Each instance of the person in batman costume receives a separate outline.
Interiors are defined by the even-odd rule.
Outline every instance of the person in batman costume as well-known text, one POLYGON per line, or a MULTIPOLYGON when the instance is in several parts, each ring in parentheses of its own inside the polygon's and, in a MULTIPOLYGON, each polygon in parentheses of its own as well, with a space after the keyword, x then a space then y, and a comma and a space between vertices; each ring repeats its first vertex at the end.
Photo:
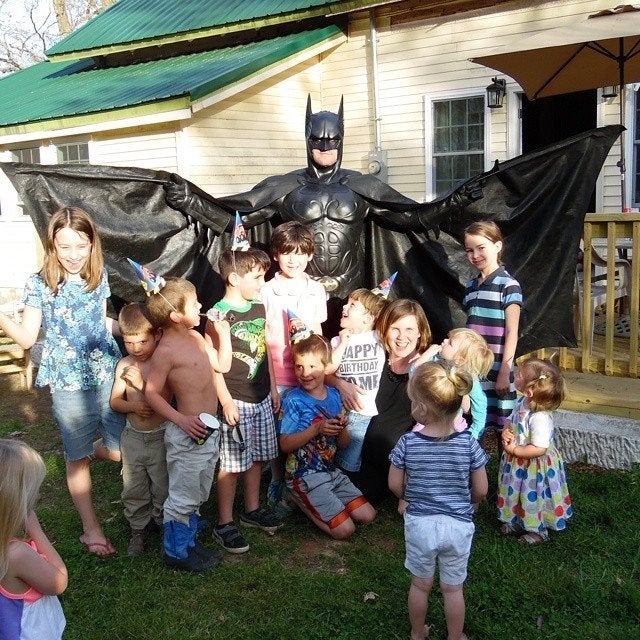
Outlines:
MULTIPOLYGON (((476 274, 466 257, 463 244, 464 227, 479 219, 496 221, 505 236, 504 261, 523 288, 524 296, 517 356, 545 347, 575 346, 572 305, 576 258, 592 191, 611 146, 624 129, 618 124, 591 130, 504 162, 495 170, 470 179, 461 199, 446 196, 443 201, 462 202, 482 184, 482 197, 464 207, 433 204, 419 205, 372 177, 337 168, 332 180, 351 189, 354 200, 366 207, 362 236, 349 232, 349 241, 357 239, 365 260, 359 263, 359 280, 343 285, 346 292, 362 283, 371 289, 392 272, 398 271, 391 296, 416 299, 426 311, 436 343, 445 338, 451 328, 465 325, 466 316, 461 306, 465 283, 476 274), (396 217, 421 222, 419 231, 396 230, 386 218, 396 217), (423 228, 434 228, 436 233, 424 233, 423 228)), ((189 182, 189 191, 199 195, 188 215, 166 203, 167 187, 174 188, 180 179, 162 170, 94 165, 36 165, 0 162, 0 168, 11 181, 43 240, 52 211, 72 204, 90 211, 100 230, 115 311, 128 301, 140 299, 141 288, 126 258, 131 256, 157 273, 187 278, 197 287, 199 300, 207 309, 223 296, 224 286, 216 269, 220 253, 230 245, 232 233, 225 232, 236 208, 248 219, 255 215, 268 220, 249 231, 253 243, 268 243, 271 227, 282 219, 278 208, 290 193, 321 186, 319 179, 313 180, 313 166, 266 179, 247 193, 216 199, 189 182)), ((334 233, 357 225, 320 216, 318 228, 334 233)), ((331 204, 325 208, 333 217, 335 208, 331 204)), ((347 263, 358 267, 357 259, 347 263)))
POLYGON ((315 254, 308 268, 309 273, 324 286, 328 294, 328 321, 324 328, 328 335, 336 334, 344 300, 356 288, 373 286, 365 277, 367 250, 365 242, 365 222, 372 219, 380 225, 398 231, 423 233, 437 229, 431 221, 440 217, 445 210, 449 215, 482 196, 481 179, 465 183, 462 188, 434 202, 420 204, 404 196, 373 176, 342 168, 344 125, 342 100, 337 114, 329 111, 312 113, 310 95, 307 102, 305 132, 308 168, 268 178, 244 194, 219 198, 214 202, 192 192, 187 182, 175 174, 166 188, 166 202, 188 215, 211 220, 240 211, 245 228, 252 228, 268 221, 273 225, 292 220, 300 221, 310 227, 315 239, 315 254), (228 211, 221 209, 226 203, 228 211))

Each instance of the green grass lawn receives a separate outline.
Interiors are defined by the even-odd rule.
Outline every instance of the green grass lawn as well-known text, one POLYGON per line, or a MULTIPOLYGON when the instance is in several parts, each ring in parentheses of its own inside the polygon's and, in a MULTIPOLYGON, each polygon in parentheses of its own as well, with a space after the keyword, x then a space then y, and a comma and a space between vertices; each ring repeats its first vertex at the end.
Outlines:
MULTIPOLYGON (((45 530, 56 544, 69 569, 69 586, 62 599, 67 621, 66 640, 165 639, 383 640, 409 637, 406 599, 409 577, 404 567, 403 525, 391 499, 382 506, 376 523, 360 529, 349 542, 331 541, 299 515, 293 516, 273 538, 255 529, 244 529, 252 550, 241 557, 226 555, 221 567, 202 575, 181 574, 165 569, 160 556, 160 537, 155 538, 146 557, 132 559, 125 556, 129 536, 119 497, 121 482, 117 465, 97 464, 93 469, 96 502, 106 533, 121 553, 118 557, 102 560, 87 553, 79 543, 80 526, 65 485, 63 461, 58 433, 49 420, 28 424, 18 419, 0 421, 0 437, 17 434, 44 454, 48 470, 38 511, 45 530), (364 601, 368 592, 376 593, 374 601, 364 601)), ((472 640, 631 640, 640 638, 640 469, 630 473, 569 468, 569 485, 576 511, 567 531, 553 536, 550 544, 528 547, 499 536, 494 510, 485 502, 476 519, 477 530, 465 590, 467 606, 466 632, 472 640)), ((430 637, 439 640, 447 638, 439 589, 433 589, 428 621, 436 625, 430 637)), ((215 518, 215 499, 205 507, 204 516, 215 518)), ((494 458, 488 472, 495 479, 497 463, 494 458)), ((203 542, 213 544, 209 536, 203 542)))

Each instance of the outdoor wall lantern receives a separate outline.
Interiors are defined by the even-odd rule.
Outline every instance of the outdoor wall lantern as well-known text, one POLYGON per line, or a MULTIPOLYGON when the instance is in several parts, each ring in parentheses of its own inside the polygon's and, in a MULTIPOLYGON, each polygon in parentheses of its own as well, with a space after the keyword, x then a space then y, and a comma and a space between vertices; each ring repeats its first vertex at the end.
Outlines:
POLYGON ((602 92, 602 98, 604 99, 609 98, 613 98, 617 97, 618 93, 618 90, 617 85, 613 85, 615 86, 607 86, 603 87, 602 92))
POLYGON ((502 108, 503 104, 503 100, 506 92, 506 80, 494 77, 491 84, 486 88, 487 96, 487 105, 489 109, 502 108))

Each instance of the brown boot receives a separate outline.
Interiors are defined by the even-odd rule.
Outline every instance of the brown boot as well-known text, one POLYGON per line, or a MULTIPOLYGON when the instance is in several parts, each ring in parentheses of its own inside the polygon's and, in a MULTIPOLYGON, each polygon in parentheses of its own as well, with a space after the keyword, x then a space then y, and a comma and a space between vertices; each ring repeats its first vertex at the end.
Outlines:
POLYGON ((145 530, 141 530, 131 529, 131 538, 127 553, 128 556, 132 557, 141 556, 144 552, 144 546, 146 538, 146 534, 145 530))

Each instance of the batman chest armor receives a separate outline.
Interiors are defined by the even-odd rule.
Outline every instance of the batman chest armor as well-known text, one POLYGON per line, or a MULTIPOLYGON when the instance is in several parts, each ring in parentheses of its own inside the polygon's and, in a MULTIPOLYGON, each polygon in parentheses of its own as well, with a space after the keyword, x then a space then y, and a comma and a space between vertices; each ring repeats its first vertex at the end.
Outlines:
POLYGON ((295 220, 303 223, 311 229, 314 236, 315 246, 314 258, 309 268, 311 274, 317 277, 336 277, 351 272, 363 260, 362 239, 363 224, 367 213, 366 202, 349 188, 339 183, 318 183, 308 182, 295 189, 284 198, 282 213, 283 220, 295 220))

